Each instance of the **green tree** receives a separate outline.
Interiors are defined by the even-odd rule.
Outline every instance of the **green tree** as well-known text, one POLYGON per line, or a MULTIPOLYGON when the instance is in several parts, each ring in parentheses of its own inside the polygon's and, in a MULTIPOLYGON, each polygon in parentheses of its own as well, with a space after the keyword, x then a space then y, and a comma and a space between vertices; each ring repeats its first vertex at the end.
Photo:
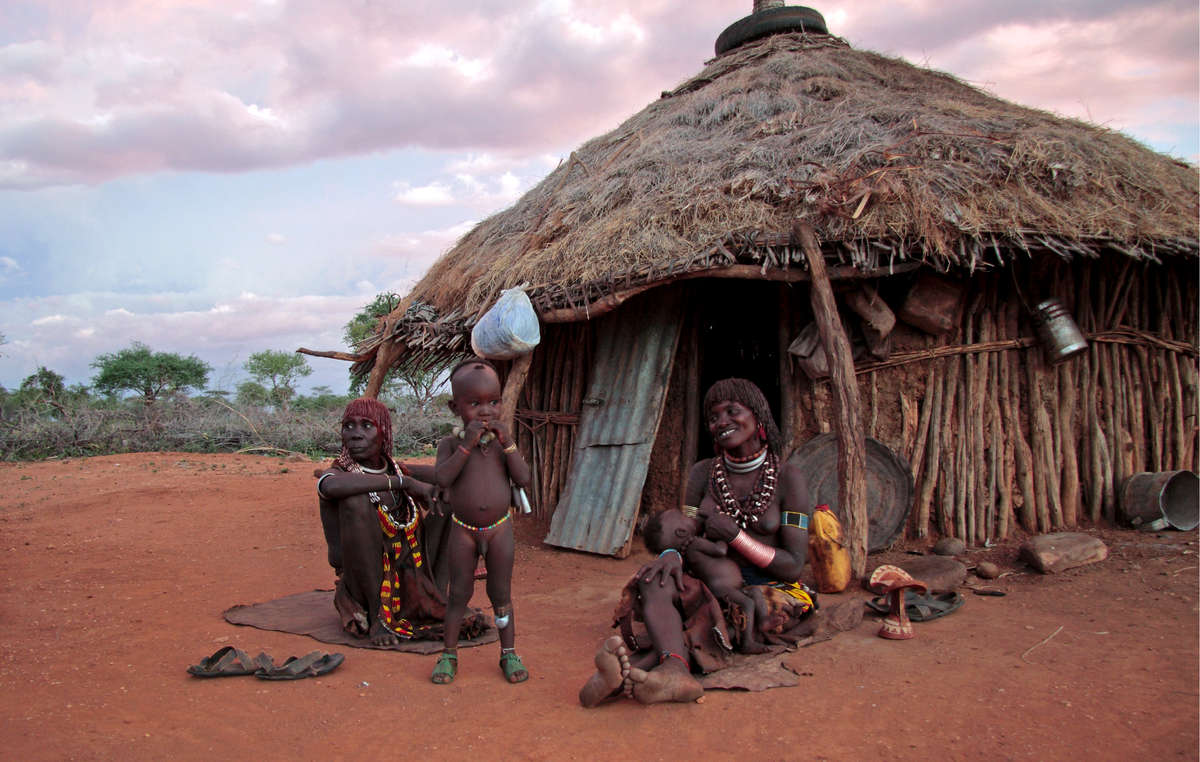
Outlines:
POLYGON ((63 376, 43 366, 39 366, 37 371, 24 379, 20 386, 20 391, 30 394, 58 400, 62 400, 66 394, 65 380, 63 376))
POLYGON ((401 300, 401 296, 389 291, 378 295, 346 324, 343 337, 347 345, 353 348, 376 332, 380 318, 384 317, 396 308, 401 300))
POLYGON ((405 396, 412 400, 420 412, 427 413, 444 387, 447 379, 445 378, 446 368, 439 366, 430 369, 393 372, 385 388, 387 395, 394 397, 405 396))
POLYGON ((328 385, 320 385, 313 388, 311 394, 297 396, 293 402, 293 409, 315 412, 331 410, 335 409, 339 410, 347 403, 348 399, 345 395, 336 395, 328 385))
POLYGON ((244 381, 238 385, 236 393, 236 401, 238 405, 245 407, 263 407, 270 403, 271 399, 271 395, 269 390, 261 384, 254 381, 244 381))
MULTIPOLYGON (((436 367, 431 369, 416 371, 391 372, 385 382, 379 396, 393 398, 410 397, 422 411, 426 410, 444 385, 444 367, 436 367)), ((343 337, 348 346, 354 347, 371 337, 378 329, 380 319, 391 313, 399 304, 401 297, 393 292, 385 292, 378 295, 346 324, 343 337)), ((349 389, 352 396, 359 396, 365 388, 368 379, 350 373, 349 389)))
POLYGON ((290 400, 295 394, 295 384, 300 378, 312 374, 312 369, 303 356, 292 352, 269 350, 264 350, 251 355, 243 366, 256 382, 268 389, 271 401, 286 411, 290 400))
POLYGON ((39 366, 36 372, 26 377, 22 382, 15 396, 18 404, 38 408, 45 406, 52 408, 60 414, 65 414, 64 406, 69 396, 63 376, 43 366, 39 366))
MULTIPOLYGON (((353 348, 372 336, 379 328, 380 319, 386 316, 399 304, 401 297, 393 292, 388 291, 377 295, 374 300, 362 308, 345 326, 343 337, 346 344, 353 348)), ((349 391, 351 396, 356 397, 362 394, 368 379, 364 376, 356 376, 350 371, 349 376, 349 391)), ((394 396, 401 391, 394 374, 386 379, 380 396, 394 396)))
POLYGON ((162 396, 179 392, 183 393, 192 388, 200 388, 206 385, 210 366, 193 355, 185 357, 176 353, 155 352, 141 342, 134 342, 131 346, 114 353, 100 355, 90 365, 99 371, 93 381, 94 388, 103 393, 114 394, 124 391, 133 392, 140 396, 145 405, 150 406, 162 396))

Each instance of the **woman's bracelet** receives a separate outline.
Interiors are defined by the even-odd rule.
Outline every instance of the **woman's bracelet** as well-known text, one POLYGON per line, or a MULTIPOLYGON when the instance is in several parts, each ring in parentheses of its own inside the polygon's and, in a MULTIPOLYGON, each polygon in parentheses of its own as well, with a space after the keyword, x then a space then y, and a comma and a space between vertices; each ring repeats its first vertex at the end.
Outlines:
POLYGON ((658 558, 661 558, 668 553, 674 553, 682 559, 682 554, 677 550, 673 548, 667 548, 661 552, 658 556, 658 558))
POLYGON ((747 561, 760 568, 765 568, 772 562, 778 549, 750 537, 743 531, 739 531, 729 543, 729 547, 738 551, 747 561))
POLYGON ((334 476, 334 475, 331 471, 330 473, 326 473, 319 477, 317 483, 317 491, 320 498, 330 499, 322 490, 322 482, 327 478, 334 476))

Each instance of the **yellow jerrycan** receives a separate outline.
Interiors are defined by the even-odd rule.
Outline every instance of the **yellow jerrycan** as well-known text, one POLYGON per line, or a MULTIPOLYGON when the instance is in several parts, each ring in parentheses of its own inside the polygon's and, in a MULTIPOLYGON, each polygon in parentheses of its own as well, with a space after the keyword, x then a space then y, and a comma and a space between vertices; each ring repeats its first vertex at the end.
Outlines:
POLYGON ((809 537, 809 548, 814 575, 819 593, 837 593, 846 589, 851 579, 851 567, 849 551, 845 544, 840 524, 836 516, 826 504, 820 504, 814 509, 811 529, 809 537))

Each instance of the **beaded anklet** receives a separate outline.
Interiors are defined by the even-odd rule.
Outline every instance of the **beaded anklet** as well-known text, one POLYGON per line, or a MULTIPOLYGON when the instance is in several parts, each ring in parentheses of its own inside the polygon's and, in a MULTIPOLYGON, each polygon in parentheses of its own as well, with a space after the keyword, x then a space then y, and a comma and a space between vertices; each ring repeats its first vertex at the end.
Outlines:
POLYGON ((660 654, 660 665, 666 662, 670 658, 677 658, 683 663, 686 669, 690 670, 690 664, 686 658, 680 654, 668 651, 662 651, 660 654))

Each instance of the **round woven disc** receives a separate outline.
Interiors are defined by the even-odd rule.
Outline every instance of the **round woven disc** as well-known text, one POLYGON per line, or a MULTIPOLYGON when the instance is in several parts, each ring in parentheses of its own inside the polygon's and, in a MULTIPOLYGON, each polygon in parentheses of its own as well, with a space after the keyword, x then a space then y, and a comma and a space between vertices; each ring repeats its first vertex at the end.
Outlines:
MULTIPOLYGON (((914 486, 910 467, 904 459, 879 441, 868 437, 866 441, 866 474, 868 527, 868 552, 883 550, 892 543, 902 530, 912 506, 914 486)), ((846 522, 838 500, 838 447, 835 433, 826 433, 809 440, 798 448, 789 459, 806 477, 812 504, 828 504, 845 528, 846 522)))

